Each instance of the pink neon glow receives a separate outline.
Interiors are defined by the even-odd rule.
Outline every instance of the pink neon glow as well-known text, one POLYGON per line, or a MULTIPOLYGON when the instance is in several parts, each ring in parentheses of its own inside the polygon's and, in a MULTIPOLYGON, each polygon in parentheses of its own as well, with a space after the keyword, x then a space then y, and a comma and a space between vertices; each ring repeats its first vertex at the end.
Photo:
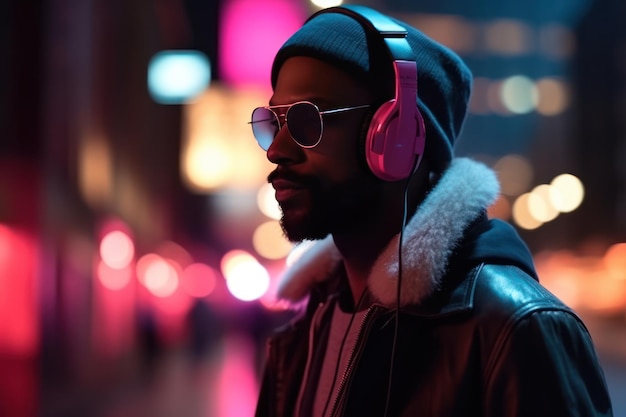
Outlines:
POLYGON ((125 233, 119 230, 115 230, 106 234, 102 239, 100 243, 100 255, 104 263, 111 268, 118 269, 123 269, 128 267, 134 256, 134 245, 130 237, 125 233))
POLYGON ((213 292, 216 286, 216 273, 210 266, 200 263, 193 263, 185 268, 181 277, 181 285, 188 294, 194 297, 201 298, 208 296, 213 292))
POLYGON ((301 4, 292 0, 229 0, 224 6, 221 19, 222 27, 220 35, 219 54, 220 75, 223 80, 234 85, 250 84, 269 85, 271 65, 274 55, 291 34, 299 28, 306 18, 306 13, 301 4))
POLYGON ((258 383, 255 372, 255 365, 252 358, 256 356, 254 343, 246 336, 232 335, 226 338, 223 351, 225 355, 219 379, 218 405, 219 409, 217 415, 224 417, 237 417, 254 415, 255 406, 258 393, 258 383))
POLYGON ((0 224, 0 354, 7 353, 23 355, 32 355, 36 353, 39 344, 37 299, 35 274, 36 270, 36 245, 33 237, 18 228, 0 224))
POLYGON ((179 284, 179 275, 173 264, 164 258, 154 260, 147 267, 143 281, 145 286, 155 295, 161 297, 167 297, 175 292, 179 284))
POLYGON ((103 286, 111 290, 119 290, 125 287, 130 283, 132 276, 132 270, 130 266, 126 266, 125 268, 112 268, 103 261, 99 261, 97 268, 97 274, 100 281, 103 286))
POLYGON ((131 278, 132 274, 130 267, 120 270, 109 268, 100 261, 96 261, 93 266, 97 284, 94 287, 92 326, 93 331, 92 335, 95 349, 101 354, 113 357, 121 354, 131 348, 134 341, 134 321, 129 319, 135 314, 135 286, 131 278))
POLYGON ((177 262, 170 259, 164 258, 154 253, 150 253, 143 256, 138 260, 136 268, 138 280, 148 292, 146 300, 149 305, 165 315, 169 316, 180 317, 186 313, 191 303, 191 297, 182 287, 183 270, 177 262))
POLYGON ((159 246, 154 252, 164 258, 173 260, 177 264, 182 268, 184 268, 193 263, 193 259, 189 252, 185 248, 179 244, 175 242, 171 241, 163 241, 159 246))
POLYGON ((146 286, 145 280, 146 272, 148 268, 153 262, 158 261, 162 259, 162 257, 153 253, 149 253, 144 255, 139 258, 136 264, 136 270, 137 278, 142 285, 146 286))

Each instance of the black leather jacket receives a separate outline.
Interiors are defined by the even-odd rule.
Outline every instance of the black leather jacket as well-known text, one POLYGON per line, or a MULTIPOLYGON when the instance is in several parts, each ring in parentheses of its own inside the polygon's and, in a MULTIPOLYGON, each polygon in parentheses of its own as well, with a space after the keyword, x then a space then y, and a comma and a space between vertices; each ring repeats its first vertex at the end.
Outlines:
MULTIPOLYGON (((590 335, 579 317, 538 283, 530 252, 511 226, 496 220, 487 220, 483 210, 495 196, 492 173, 469 161, 460 160, 454 163, 407 224, 403 243, 402 281, 397 338, 394 348, 396 299, 395 283, 398 276, 397 243, 391 242, 374 264, 367 287, 374 301, 361 324, 358 340, 342 382, 338 401, 332 406, 333 416, 385 416, 385 406, 389 406, 387 416, 452 417, 575 417, 613 416, 605 380, 590 335), (392 349, 395 355, 390 386, 389 374, 392 349)), ((308 303, 303 315, 272 337, 256 413, 257 417, 306 417, 310 412, 307 402, 313 390, 306 390, 298 404, 301 386, 314 387, 329 330, 333 303, 345 282, 341 260, 330 238, 321 242, 290 270, 284 290, 287 297, 297 299, 308 294, 308 303), (303 381, 307 364, 313 371, 308 381, 303 381), (314 322, 322 324, 311 329, 314 314, 325 314, 314 322)))
MULTIPOLYGON (((530 276, 513 266, 479 265, 472 269, 450 293, 442 292, 428 305, 403 311, 401 315, 391 390, 389 416, 468 417, 472 416, 499 417, 612 416, 607 390, 591 339, 584 325, 574 313, 550 294, 530 276)), ((342 389, 343 400, 336 406, 335 416, 383 416, 387 397, 390 353, 393 337, 392 311, 380 305, 373 305, 361 326, 361 335, 342 389)), ((266 373, 256 415, 277 417, 298 415, 294 410, 304 371, 308 348, 309 316, 290 327, 271 341, 266 373)))

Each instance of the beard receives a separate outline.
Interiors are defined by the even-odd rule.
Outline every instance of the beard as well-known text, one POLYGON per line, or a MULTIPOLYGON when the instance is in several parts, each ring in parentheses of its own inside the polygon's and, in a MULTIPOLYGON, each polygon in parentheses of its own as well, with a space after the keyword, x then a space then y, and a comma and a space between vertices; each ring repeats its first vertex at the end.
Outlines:
POLYGON ((376 183, 360 177, 346 182, 324 187, 319 181, 312 179, 308 181, 306 193, 296 200, 281 204, 282 217, 279 223, 287 239, 292 242, 301 242, 305 240, 317 240, 325 238, 328 234, 345 233, 366 227, 369 215, 375 207, 381 203, 376 183))

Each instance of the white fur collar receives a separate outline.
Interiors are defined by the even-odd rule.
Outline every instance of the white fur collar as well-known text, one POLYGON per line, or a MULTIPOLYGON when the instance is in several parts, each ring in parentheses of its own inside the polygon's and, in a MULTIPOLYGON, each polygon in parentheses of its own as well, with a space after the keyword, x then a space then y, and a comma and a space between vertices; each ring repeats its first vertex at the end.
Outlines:
MULTIPOLYGON (((456 158, 407 224, 405 229, 402 253, 403 266, 402 275, 401 305, 416 304, 432 293, 439 285, 447 267, 448 258, 461 238, 465 228, 496 200, 499 192, 499 185, 495 172, 484 165, 466 158, 456 158)), ((285 273, 281 280, 278 294, 280 298, 296 301, 304 298, 313 285, 331 277, 341 261, 341 256, 334 244, 331 235, 323 240, 314 243, 285 273)), ((392 239, 376 261, 368 279, 369 290, 378 301, 386 305, 395 305, 398 270, 398 234, 392 239)))

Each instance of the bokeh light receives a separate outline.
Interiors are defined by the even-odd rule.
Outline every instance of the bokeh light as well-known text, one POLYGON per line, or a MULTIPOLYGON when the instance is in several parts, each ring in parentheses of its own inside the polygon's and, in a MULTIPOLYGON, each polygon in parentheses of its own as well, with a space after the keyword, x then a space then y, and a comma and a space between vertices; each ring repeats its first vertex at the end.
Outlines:
POLYGON ((531 40, 532 38, 530 28, 524 22, 510 19, 499 19, 487 24, 485 28, 485 42, 488 49, 492 52, 505 55, 519 55, 528 52, 531 48, 531 40))
POLYGON ((544 78, 536 81, 536 88, 538 93, 537 112, 545 116, 553 116, 564 112, 569 105, 570 100, 569 91, 564 83, 560 80, 552 78, 544 78))
POLYGON ((343 4, 343 0, 311 0, 311 3, 316 6, 320 8, 325 8, 339 6, 343 4))
POLYGON ((490 112, 489 97, 489 89, 491 82, 488 78, 482 77, 475 77, 473 80, 472 89, 472 93, 470 96, 469 109, 472 114, 485 115, 490 112))
POLYGON ((610 276, 613 278, 620 280, 626 280, 626 243, 617 243, 613 245, 607 250, 603 259, 610 276))
POLYGON ((266 182, 267 175, 273 167, 254 139, 250 125, 244 122, 250 119, 251 109, 267 101, 267 97, 271 95, 265 89, 249 90, 240 89, 236 90, 222 84, 213 83, 211 87, 193 102, 184 107, 184 135, 180 157, 181 176, 187 188, 196 193, 204 193, 224 189, 255 190, 266 182))
POLYGON ((539 50, 547 57, 557 60, 570 58, 575 50, 575 36, 572 29, 560 23, 549 23, 539 28, 538 37, 539 50))
POLYGON ((78 181, 81 194, 84 200, 93 207, 100 207, 105 205, 111 198, 113 194, 114 162, 113 153, 108 139, 101 134, 87 133, 81 139, 78 145, 78 181))
POLYGON ((13 245, 12 239, 13 235, 12 231, 7 225, 0 224, 0 265, 7 265, 10 261, 12 253, 13 245))
POLYGON ((96 273, 101 284, 106 288, 110 290, 120 290, 128 286, 132 279, 132 268, 128 266, 121 268, 113 268, 107 264, 102 259, 98 263, 96 273))
POLYGON ((532 165, 528 159, 520 155, 510 154, 501 158, 494 164, 494 168, 497 172, 498 178, 501 184, 501 189, 504 194, 510 196, 517 196, 527 191, 530 187, 534 175, 534 171, 532 165))
POLYGON ((479 26, 473 21, 457 14, 433 13, 429 14, 419 14, 411 18, 407 18, 407 21, 417 27, 426 35, 462 55, 465 53, 471 53, 476 50, 478 42, 482 39, 479 26))
POLYGON ((193 263, 184 268, 181 278, 181 285, 186 292, 190 295, 197 298, 203 298, 209 296, 215 289, 217 282, 217 274, 215 270, 206 264, 200 263, 193 263))
POLYGON ((551 221, 558 217, 559 213, 566 213, 574 210, 579 207, 584 197, 584 189, 582 183, 578 178, 571 174, 561 174, 554 178, 550 184, 540 184, 527 193, 520 195, 513 204, 513 219, 519 226, 525 229, 535 229, 543 224, 551 221))
POLYGON ((237 417, 254 415, 256 407, 256 400, 259 391, 258 378, 254 371, 256 367, 254 360, 257 354, 254 340, 247 335, 241 334, 233 334, 226 337, 223 342, 223 355, 216 385, 217 416, 224 417, 237 417))
POLYGON ((543 223, 535 218, 531 213, 529 201, 530 193, 526 193, 519 196, 515 201, 513 205, 512 216, 515 223, 520 227, 524 229, 531 230, 535 229, 541 226, 543 223))
POLYGON ((134 245, 130 237, 125 233, 119 230, 115 230, 108 233, 102 238, 99 249, 101 258, 104 263, 111 268, 116 269, 126 268, 131 262, 134 256, 134 245))
POLYGON ((218 141, 208 140, 208 138, 200 138, 196 139, 192 139, 189 146, 184 153, 184 164, 187 182, 190 188, 194 190, 205 190, 217 188, 224 185, 231 176, 231 172, 238 165, 233 163, 233 155, 227 143, 218 141))
POLYGON ((219 48, 220 54, 219 58, 220 74, 222 79, 232 85, 268 85, 273 58, 280 47, 301 25, 306 18, 306 11, 301 3, 290 0, 231 0, 224 3, 220 19, 219 48), (254 42, 249 41, 254 38, 254 42))
POLYGON ((503 81, 501 88, 501 99, 508 110, 516 114, 524 114, 533 111, 538 101, 538 94, 534 82, 527 77, 521 75, 517 75, 508 78, 503 81))
POLYGON ((258 254, 267 259, 280 259, 286 257, 289 253, 293 245, 285 238, 281 227, 278 221, 272 220, 263 223, 256 228, 253 234, 252 239, 253 246, 258 254))
POLYGON ((542 184, 535 187, 530 193, 528 197, 528 206, 531 216, 538 221, 544 223, 554 220, 558 216, 559 212, 553 205, 551 202, 550 193, 550 186, 546 184, 542 184))
POLYGON ((184 268, 192 263, 193 263, 193 258, 187 250, 181 245, 173 241, 169 240, 165 240, 156 247, 155 253, 164 258, 172 260, 176 264, 182 268, 184 268))
POLYGON ((282 214, 278 203, 275 198, 275 191, 271 184, 268 183, 261 186, 257 194, 257 202, 259 209, 263 214, 272 219, 279 220, 282 214))
POLYGON ((157 255, 142 257, 141 269, 138 268, 139 279, 148 290, 154 295, 158 297, 166 297, 172 295, 176 290, 179 284, 179 275, 174 265, 169 261, 157 255))
POLYGON ((162 259, 160 256, 154 253, 147 253, 140 257, 137 261, 135 266, 135 270, 138 281, 143 285, 145 285, 144 280, 149 265, 153 262, 162 259))
POLYGON ((550 197, 551 203, 558 211, 565 213, 573 211, 580 206, 584 198, 584 187, 581 181, 575 176, 571 174, 562 174, 552 179, 549 197, 550 197))
POLYGON ((149 93, 155 101, 162 104, 180 104, 193 99, 208 87, 211 77, 211 68, 208 58, 202 52, 193 50, 172 50, 157 52, 149 62, 147 80, 149 93))
POLYGON ((512 209, 511 204, 507 198, 503 195, 500 195, 494 204, 488 207, 488 216, 491 218, 497 218, 505 220, 509 220, 511 216, 512 209))
POLYGON ((523 115, 534 111, 543 116, 555 116, 561 114, 569 108, 571 101, 569 87, 564 80, 554 77, 544 77, 534 81, 524 75, 516 75, 500 80, 493 80, 483 77, 475 77, 469 107, 470 112, 479 115, 486 115, 493 113, 503 116, 523 115))
POLYGON ((504 116, 508 116, 512 114, 510 110, 506 107, 503 101, 502 93, 502 89, 503 81, 493 80, 487 85, 487 90, 486 94, 487 102, 488 106, 492 112, 504 116))
POLYGON ((35 238, 20 228, 8 224, 0 223, 0 356, 9 357, 37 357, 41 333, 41 305, 36 302, 41 299, 38 286, 34 285, 33 278, 40 274, 38 262, 38 243, 35 238))
POLYGON ((260 298, 268 291, 270 284, 270 279, 268 271, 249 253, 241 250, 232 250, 224 255, 221 262, 222 273, 226 280, 227 287, 231 294, 238 299, 244 301, 252 301, 260 298))

